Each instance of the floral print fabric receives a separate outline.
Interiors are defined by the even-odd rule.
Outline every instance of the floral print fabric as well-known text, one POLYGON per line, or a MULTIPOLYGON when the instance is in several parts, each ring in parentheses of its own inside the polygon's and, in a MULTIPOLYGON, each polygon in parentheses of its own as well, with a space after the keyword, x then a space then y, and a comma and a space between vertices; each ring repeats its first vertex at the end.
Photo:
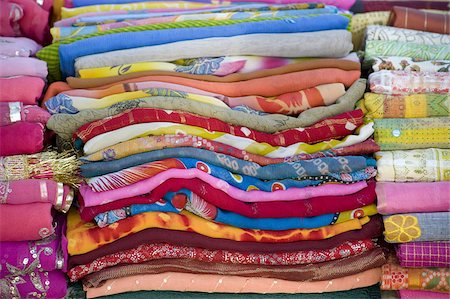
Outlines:
POLYGON ((425 60, 414 58, 405 57, 389 56, 379 56, 371 59, 372 67, 375 72, 382 70, 398 70, 414 72, 449 72, 450 64, 450 60, 425 60))

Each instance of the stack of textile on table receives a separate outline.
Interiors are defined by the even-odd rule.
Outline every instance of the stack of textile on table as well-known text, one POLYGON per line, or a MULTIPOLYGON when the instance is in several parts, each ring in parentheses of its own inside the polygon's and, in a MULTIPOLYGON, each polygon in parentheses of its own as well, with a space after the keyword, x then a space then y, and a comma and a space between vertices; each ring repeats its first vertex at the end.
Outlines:
MULTIPOLYGON (((73 281, 83 280, 88 298, 118 294, 134 297, 133 291, 150 291, 141 296, 173 296, 163 291, 247 293, 246 298, 259 297, 261 293, 310 293, 333 292, 328 297, 375 298, 380 297, 378 284, 385 258, 375 239, 381 234, 381 218, 375 214, 375 160, 368 157, 380 149, 371 138, 374 123, 363 124, 364 113, 354 107, 365 91, 366 81, 360 78, 360 64, 352 50, 349 19, 333 7, 316 4, 269 5, 263 4, 217 6, 191 2, 144 2, 139 7, 147 19, 119 22, 138 13, 134 11, 92 13, 126 6, 89 6, 62 10, 63 19, 57 24, 96 23, 95 32, 84 35, 64 36, 62 28, 52 31, 58 41, 37 53, 48 62, 51 78, 68 80, 51 84, 45 96, 45 106, 52 115, 47 126, 83 152, 81 170, 85 182, 80 188, 78 208, 70 211, 68 217, 69 278, 73 281), (118 21, 105 30, 101 21, 118 21)), ((185 292, 182 297, 199 295, 185 292)))
POLYGON ((67 247, 67 241, 64 236, 66 224, 66 217, 56 212, 66 213, 70 208, 73 198, 73 189, 62 182, 72 183, 71 172, 77 168, 77 160, 75 156, 48 150, 43 151, 51 135, 44 130, 50 115, 46 110, 36 105, 42 94, 47 74, 46 62, 31 57, 42 47, 34 41, 24 37, 0 37, 0 164, 0 298, 62 298, 66 293, 67 247))
POLYGON ((450 120, 449 116, 450 100, 450 35, 383 26, 369 26, 367 32, 366 60, 371 64, 374 72, 369 76, 370 92, 365 94, 363 105, 366 110, 366 117, 374 121, 374 138, 382 150, 376 154, 378 171, 376 188, 378 200, 378 212, 383 215, 385 228, 385 240, 390 243, 397 243, 395 249, 397 258, 393 258, 383 267, 382 290, 399 290, 400 298, 448 298, 450 291, 450 151, 450 120))

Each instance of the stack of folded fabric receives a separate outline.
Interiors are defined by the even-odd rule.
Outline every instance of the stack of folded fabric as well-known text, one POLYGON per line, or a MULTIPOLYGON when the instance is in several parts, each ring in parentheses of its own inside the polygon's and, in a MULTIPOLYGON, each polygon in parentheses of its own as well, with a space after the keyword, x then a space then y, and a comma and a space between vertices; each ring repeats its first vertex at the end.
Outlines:
POLYGON ((64 234, 66 225, 66 217, 56 212, 66 213, 70 208, 73 198, 73 190, 63 182, 71 183, 71 171, 77 168, 76 158, 49 150, 43 151, 48 137, 45 127, 50 115, 46 110, 36 105, 42 94, 47 74, 46 62, 31 57, 42 47, 32 40, 24 37, 0 37, 0 141, 0 270, 1 298, 62 298, 66 292, 67 244, 64 234))
POLYGON ((397 243, 396 250, 397 259, 393 259, 383 267, 382 290, 400 290, 400 298, 448 298, 450 291, 450 181, 450 120, 449 116, 450 100, 450 36, 442 34, 383 26, 370 26, 367 31, 367 45, 366 58, 375 72, 369 76, 371 93, 366 93, 363 104, 367 112, 366 117, 373 120, 375 129, 374 138, 382 150, 376 154, 378 171, 376 188, 378 200, 378 212, 383 215, 385 228, 385 240, 390 243, 397 243))
MULTIPOLYGON (((73 281, 83 280, 89 298, 138 291, 168 291, 234 293, 313 293, 357 290, 329 295, 360 298, 380 297, 379 290, 366 287, 378 284, 385 256, 375 240, 381 232, 381 219, 375 215, 375 160, 369 156, 380 149, 371 138, 374 123, 363 124, 364 113, 354 107, 365 91, 367 81, 360 79, 360 64, 352 50, 349 18, 330 5, 294 3, 290 5, 247 4, 219 5, 190 2, 142 2, 130 6, 117 4, 62 8, 62 23, 73 28, 53 28, 54 43, 37 53, 49 64, 50 78, 68 80, 51 84, 45 96, 45 106, 52 115, 47 126, 83 152, 81 171, 85 181, 80 188, 78 208, 70 211, 68 217, 69 278, 73 281), (79 35, 76 29, 82 22, 90 33, 79 35), (125 21, 131 15, 137 20, 125 21)), ((169 292, 153 296, 173 296, 169 292)), ((80 5, 89 1, 72 1, 80 5)))

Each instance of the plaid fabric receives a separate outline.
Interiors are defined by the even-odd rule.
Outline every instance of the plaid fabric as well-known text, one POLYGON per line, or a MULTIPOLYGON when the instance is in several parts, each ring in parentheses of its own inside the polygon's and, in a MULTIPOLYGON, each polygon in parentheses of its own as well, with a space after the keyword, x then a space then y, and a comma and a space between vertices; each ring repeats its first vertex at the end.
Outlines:
POLYGON ((450 267, 450 242, 446 241, 438 241, 436 242, 416 242, 410 243, 400 244, 397 249, 397 256, 402 267, 414 267, 418 268, 423 267, 450 267))

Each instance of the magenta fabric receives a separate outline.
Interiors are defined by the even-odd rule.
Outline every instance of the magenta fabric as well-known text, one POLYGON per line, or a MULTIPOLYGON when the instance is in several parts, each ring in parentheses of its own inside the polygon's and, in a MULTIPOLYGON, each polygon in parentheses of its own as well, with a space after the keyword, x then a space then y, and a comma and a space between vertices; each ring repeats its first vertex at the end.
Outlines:
MULTIPOLYGON (((0 57, 0 77, 24 76, 28 76, 39 77, 44 79, 48 76, 47 65, 45 61, 30 57, 0 57)), ((26 86, 22 86, 22 88, 26 88, 26 86)))
POLYGON ((23 180, 7 181, 0 182, 0 209, 3 204, 18 205, 34 203, 51 203, 55 209, 66 212, 70 207, 73 200, 73 192, 70 187, 54 181, 46 179, 27 179, 23 180))
POLYGON ((434 242, 419 242, 403 243, 398 245, 397 250, 397 257, 402 267, 423 268, 429 267, 433 267, 450 268, 450 241, 436 241, 434 242))
MULTIPOLYGON (((300 1, 296 0, 253 0, 250 2, 261 3, 273 4, 276 5, 285 4, 306 3, 317 3, 317 2, 326 4, 327 5, 332 5, 337 7, 340 8, 348 10, 352 7, 356 0, 323 0, 319 1, 311 0, 304 0, 300 1)), ((242 0, 230 0, 231 3, 245 2, 249 2, 250 1, 242 0)))
POLYGON ((22 8, 18 5, 14 3, 7 1, 0 1, 0 36, 19 36, 21 35, 20 31, 19 20, 23 17, 24 13, 22 8))
POLYGON ((38 106, 34 105, 24 105, 20 102, 0 102, 0 126, 4 126, 12 123, 21 121, 33 123, 40 123, 44 125, 46 124, 51 115, 48 111, 38 106))
POLYGON ((400 299, 449 299, 449 294, 447 293, 443 293, 427 291, 411 290, 399 290, 400 299))
POLYGON ((13 205, 5 204, 0 206, 0 241, 15 241, 38 240, 42 239, 51 235, 54 233, 52 210, 52 203, 31 203, 33 204, 13 205))
POLYGON ((34 56, 42 47, 32 39, 21 37, 4 37, 0 36, 0 55, 13 57, 16 56, 21 57, 25 57, 34 56))
POLYGON ((25 154, 34 154, 42 151, 44 146, 44 135, 45 129, 43 125, 39 123, 18 122, 12 124, 0 127, 0 138, 1 142, 0 151, 0 156, 5 156, 25 154))
POLYGON ((450 202, 449 198, 450 190, 450 182, 419 182, 415 183, 385 182, 377 182, 376 189, 378 200, 377 208, 380 214, 385 215, 414 212, 446 212, 450 211, 450 202))
POLYGON ((25 76, 15 76, 17 77, 0 78, 0 102, 21 102, 26 105, 36 105, 37 100, 41 98, 45 85, 45 81, 41 78, 37 77, 25 76))

